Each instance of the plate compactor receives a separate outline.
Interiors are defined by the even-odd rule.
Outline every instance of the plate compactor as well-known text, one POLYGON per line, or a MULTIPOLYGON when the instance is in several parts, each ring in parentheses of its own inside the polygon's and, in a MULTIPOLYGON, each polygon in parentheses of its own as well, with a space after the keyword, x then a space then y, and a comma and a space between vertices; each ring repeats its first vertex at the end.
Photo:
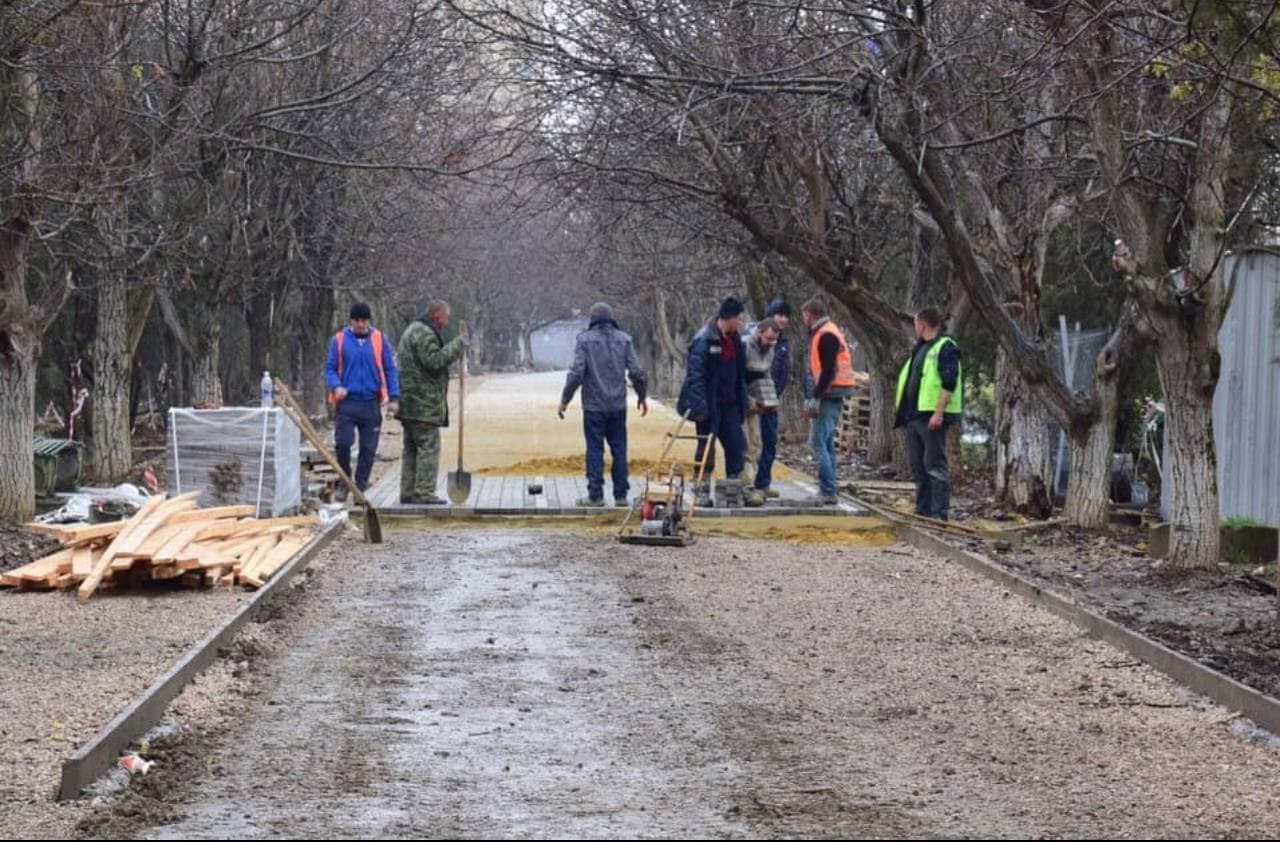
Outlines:
POLYGON ((652 468, 646 472, 643 494, 627 514, 618 534, 618 542, 655 546, 686 546, 694 542, 694 534, 691 527, 697 504, 686 500, 686 490, 690 491, 704 485, 707 462, 715 443, 713 435, 702 436, 681 434, 689 416, 686 412, 673 431, 666 434, 662 452, 652 468), (695 462, 682 462, 672 455, 673 446, 680 440, 704 441, 701 459, 695 462))

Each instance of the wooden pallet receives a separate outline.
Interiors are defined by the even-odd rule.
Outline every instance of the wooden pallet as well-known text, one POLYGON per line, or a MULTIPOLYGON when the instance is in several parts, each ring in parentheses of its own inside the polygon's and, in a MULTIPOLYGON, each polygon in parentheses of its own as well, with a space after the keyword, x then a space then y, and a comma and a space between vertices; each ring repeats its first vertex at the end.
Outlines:
POLYGON ((837 433, 837 448, 844 452, 868 450, 871 415, 871 398, 866 395, 855 395, 844 402, 841 419, 837 433))

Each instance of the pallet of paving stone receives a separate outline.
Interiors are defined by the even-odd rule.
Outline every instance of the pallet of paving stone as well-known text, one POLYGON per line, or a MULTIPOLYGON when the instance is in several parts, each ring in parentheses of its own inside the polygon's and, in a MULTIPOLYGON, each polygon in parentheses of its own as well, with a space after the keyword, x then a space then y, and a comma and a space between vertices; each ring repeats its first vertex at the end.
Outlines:
POLYGON ((134 586, 139 582, 173 580, 190 587, 235 586, 260 587, 310 540, 319 521, 315 516, 253 518, 253 505, 233 505, 201 509, 196 505, 197 491, 171 498, 153 496, 133 517, 112 523, 53 526, 32 526, 57 539, 63 548, 0 576, 0 585, 26 589, 75 589, 81 602, 89 599, 98 589, 134 586))

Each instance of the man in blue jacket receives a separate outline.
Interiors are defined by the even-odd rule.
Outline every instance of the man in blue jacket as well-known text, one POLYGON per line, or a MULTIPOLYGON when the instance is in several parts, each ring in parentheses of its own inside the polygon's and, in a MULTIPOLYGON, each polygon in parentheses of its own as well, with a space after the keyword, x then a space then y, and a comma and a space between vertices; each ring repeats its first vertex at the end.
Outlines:
POLYGON ((646 376, 629 335, 620 329, 608 304, 601 302, 591 307, 589 328, 577 336, 573 365, 566 378, 558 413, 562 418, 577 389, 582 388, 583 425, 586 442, 586 470, 588 497, 578 500, 578 506, 599 507, 604 505, 603 473, 604 442, 608 441, 612 459, 612 488, 615 506, 628 506, 629 479, 627 457, 627 397, 626 384, 628 375, 638 398, 637 408, 643 417, 648 413, 646 376))
MULTIPOLYGON (((723 301, 716 317, 703 326, 693 338, 688 351, 686 375, 677 404, 677 413, 688 413, 696 423, 698 436, 714 435, 724 450, 727 478, 739 480, 745 464, 746 444, 743 426, 747 405, 745 346, 740 336, 744 306, 736 297, 730 296, 723 301)), ((714 470, 714 448, 708 456, 705 480, 695 491, 695 503, 699 506, 711 506, 709 479, 714 470)), ((701 460, 706 439, 698 442, 695 459, 701 460)))
MULTIPOLYGON (((353 481, 362 492, 367 488, 379 441, 383 406, 394 416, 399 410, 400 389, 394 349, 381 332, 371 326, 372 313, 368 305, 357 302, 350 309, 350 325, 331 337, 325 368, 330 401, 335 407, 335 451, 340 467, 351 477, 350 456, 356 432, 359 431, 359 458, 353 481)), ((337 494, 339 500, 346 500, 347 488, 340 484, 337 494)))

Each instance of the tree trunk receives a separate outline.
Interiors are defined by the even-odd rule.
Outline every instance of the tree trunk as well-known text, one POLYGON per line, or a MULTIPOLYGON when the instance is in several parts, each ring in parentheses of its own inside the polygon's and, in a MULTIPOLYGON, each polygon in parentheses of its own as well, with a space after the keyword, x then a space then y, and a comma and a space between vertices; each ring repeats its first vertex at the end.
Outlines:
POLYGON ((222 407, 222 388, 219 373, 219 364, 220 360, 219 347, 221 328, 218 318, 219 313, 216 307, 214 317, 208 319, 203 334, 200 339, 201 352, 194 361, 191 384, 191 401, 193 406, 222 407))
MULTIPOLYGON (((797 328, 794 321, 790 327, 789 340, 790 355, 789 380, 780 399, 779 418, 779 434, 806 434, 808 427, 808 421, 804 414, 804 367, 807 363, 805 356, 806 332, 802 324, 797 328)), ((682 359, 680 363, 682 370, 686 362, 682 359)))
POLYGON ((1098 402, 1098 413, 1088 426, 1077 432, 1073 431, 1070 440, 1070 476, 1066 494, 1064 517, 1073 525, 1089 529, 1105 529, 1109 522, 1110 482, 1117 412, 1119 407, 1119 378, 1114 377, 1095 383, 1095 392, 1098 402))
POLYGON ((5 324, 0 331, 0 340, 8 340, 0 364, 0 463, 6 467, 0 474, 0 517, 15 522, 26 522, 34 515, 34 460, 32 446, 35 393, 35 370, 38 342, 32 331, 13 324, 5 324))
POLYGON ((530 326, 526 326, 522 325, 520 331, 520 364, 522 368, 533 370, 535 366, 532 347, 532 334, 537 328, 530 326))
POLYGON ((108 271, 100 280, 97 292, 97 322, 92 352, 93 356, 92 422, 93 440, 90 456, 90 467, 96 483, 113 485, 127 479, 132 461, 130 426, 131 351, 129 340, 129 316, 127 304, 127 279, 117 272, 108 271))
POLYGON ((897 440, 894 430, 894 407, 896 395, 896 384, 887 376, 877 373, 872 378, 869 387, 871 402, 871 410, 867 460, 873 464, 888 464, 895 461, 895 453, 904 449, 896 446, 897 440))
POLYGON ((185 350, 180 342, 170 334, 169 341, 173 351, 171 359, 172 383, 169 399, 169 406, 188 406, 187 393, 187 370, 185 350))
POLYGON ((1212 420, 1214 376, 1207 365, 1211 352, 1201 337, 1166 326, 1162 341, 1157 346, 1157 362, 1167 405, 1165 441, 1166 467, 1163 493, 1169 494, 1170 558, 1178 567, 1213 569, 1220 559, 1219 502, 1216 473, 1216 457, 1212 420))
POLYGON ((651 391, 665 398, 674 405, 682 385, 686 366, 686 360, 681 343, 672 328, 670 317, 667 308, 667 296, 663 288, 659 287, 654 290, 655 323, 653 327, 655 343, 651 391))
POLYGON ((1051 442, 1046 411, 1002 351, 997 354, 996 379, 996 499, 1002 506, 1036 517, 1047 517, 1052 509, 1050 490, 1051 464, 1051 442))
POLYGON ((298 345, 296 354, 297 368, 294 374, 293 385, 300 393, 298 398, 307 412, 312 415, 322 415, 326 410, 327 388, 324 373, 329 341, 335 330, 335 307, 332 292, 319 288, 307 287, 301 299, 300 306, 290 315, 294 326, 293 334, 298 345))
POLYGON ((252 300, 243 310, 249 339, 249 371, 251 375, 260 376, 262 371, 269 371, 274 375, 281 374, 279 362, 272 359, 273 341, 271 297, 267 295, 261 295, 252 300))

